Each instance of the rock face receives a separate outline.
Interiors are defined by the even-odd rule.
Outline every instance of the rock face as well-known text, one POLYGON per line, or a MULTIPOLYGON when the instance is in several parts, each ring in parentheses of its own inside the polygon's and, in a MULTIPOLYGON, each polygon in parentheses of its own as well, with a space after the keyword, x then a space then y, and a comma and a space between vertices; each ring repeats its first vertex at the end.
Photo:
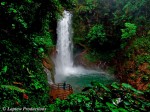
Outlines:
POLYGON ((148 88, 149 80, 149 76, 148 76, 150 73, 149 64, 148 63, 144 63, 140 65, 139 64, 138 69, 139 73, 129 74, 130 78, 129 80, 128 78, 128 82, 132 84, 132 85, 136 85, 136 88, 140 90, 146 90, 147 86, 148 88), (133 78, 134 80, 135 81, 132 80, 133 78), (145 75, 146 74, 148 75, 145 75))
POLYGON ((85 56, 88 52, 89 51, 85 49, 85 50, 80 53, 77 55, 76 56, 74 59, 74 64, 76 65, 80 65, 86 68, 90 68, 94 69, 98 70, 96 69, 101 69, 106 70, 108 66, 108 64, 107 63, 100 60, 98 60, 94 62, 92 62, 85 58, 85 56))
POLYGON ((51 58, 45 56, 42 60, 42 63, 44 67, 48 69, 51 73, 51 78, 52 82, 56 83, 55 82, 54 75, 54 64, 51 58))
POLYGON ((144 63, 138 66, 136 65, 134 61, 126 61, 126 63, 121 64, 123 65, 118 66, 119 64, 117 65, 118 69, 117 70, 119 71, 117 75, 119 76, 119 78, 122 82, 126 82, 130 84, 134 87, 139 90, 146 90, 146 89, 150 83, 149 82, 149 78, 148 74, 150 74, 149 65, 148 63, 144 63))
POLYGON ((117 73, 116 72, 117 77, 122 81, 120 82, 125 82, 130 84, 134 87, 139 90, 146 90, 148 86, 150 83, 150 63, 149 59, 150 55, 149 50, 150 46, 149 42, 150 42, 149 38, 141 37, 142 38, 137 38, 133 41, 132 41, 130 45, 128 45, 126 49, 117 55, 114 60, 115 60, 114 63, 117 73))

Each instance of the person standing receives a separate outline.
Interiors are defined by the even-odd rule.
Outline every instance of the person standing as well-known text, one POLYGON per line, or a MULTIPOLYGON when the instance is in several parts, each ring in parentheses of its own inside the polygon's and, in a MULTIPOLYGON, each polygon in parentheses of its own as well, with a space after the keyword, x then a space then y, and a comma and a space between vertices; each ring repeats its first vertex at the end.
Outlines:
POLYGON ((63 84, 63 88, 65 91, 66 87, 66 80, 63 84))

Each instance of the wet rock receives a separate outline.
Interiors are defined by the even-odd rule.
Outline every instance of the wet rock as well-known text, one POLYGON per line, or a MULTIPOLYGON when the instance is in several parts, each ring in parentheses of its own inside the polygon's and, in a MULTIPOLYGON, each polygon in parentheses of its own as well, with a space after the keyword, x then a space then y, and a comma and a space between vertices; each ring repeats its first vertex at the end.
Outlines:
POLYGON ((54 75, 54 70, 55 66, 51 58, 45 56, 42 60, 42 63, 44 67, 48 69, 51 73, 51 79, 54 83, 55 82, 54 75))

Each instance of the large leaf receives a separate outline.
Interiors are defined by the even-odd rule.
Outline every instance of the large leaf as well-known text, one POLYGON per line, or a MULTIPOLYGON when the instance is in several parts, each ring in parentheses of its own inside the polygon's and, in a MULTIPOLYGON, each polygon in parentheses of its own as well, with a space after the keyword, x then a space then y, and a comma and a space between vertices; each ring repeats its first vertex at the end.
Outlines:
POLYGON ((4 67, 2 70, 3 73, 6 73, 8 68, 9 67, 5 66, 4 67))
POLYGON ((112 112, 119 112, 116 106, 111 103, 107 102, 106 103, 106 104, 111 111, 112 112))
POLYGON ((109 88, 108 88, 104 85, 100 83, 99 84, 98 86, 104 89, 105 91, 110 92, 111 92, 109 88))
POLYGON ((25 93, 27 91, 24 89, 22 89, 18 87, 9 85, 1 85, 1 88, 6 88, 12 90, 19 91, 17 92, 25 93))
POLYGON ((111 85, 113 88, 118 89, 119 89, 119 84, 117 82, 113 82, 111 85))
POLYGON ((137 90, 131 86, 131 85, 126 83, 122 83, 122 87, 127 88, 125 89, 129 89, 133 91, 134 91, 135 94, 145 94, 141 91, 137 90))
POLYGON ((118 108, 119 112, 129 112, 123 108, 119 108, 119 110, 118 108))

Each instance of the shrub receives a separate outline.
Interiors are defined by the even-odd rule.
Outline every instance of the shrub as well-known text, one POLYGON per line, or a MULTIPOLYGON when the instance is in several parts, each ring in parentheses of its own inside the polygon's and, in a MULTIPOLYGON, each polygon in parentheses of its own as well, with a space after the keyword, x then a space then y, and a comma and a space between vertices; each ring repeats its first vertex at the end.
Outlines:
POLYGON ((129 23, 125 23, 125 29, 121 29, 122 32, 121 39, 131 39, 136 33, 137 26, 135 24, 129 23))
POLYGON ((125 112, 147 112, 150 108, 150 104, 148 99, 149 94, 147 94, 149 90, 143 92, 138 90, 137 90, 130 85, 125 83, 120 84, 116 82, 113 83, 108 87, 100 83, 96 82, 92 82, 92 87, 88 87, 84 88, 84 92, 83 93, 73 94, 69 96, 67 100, 63 100, 57 99, 54 104, 50 105, 48 110, 50 110, 53 112, 68 112, 77 112, 75 111, 82 112, 125 112))
POLYGON ((129 41, 130 40, 131 40, 134 35, 135 37, 137 26, 135 24, 129 23, 125 23, 125 28, 120 30, 122 31, 122 33, 121 37, 122 43, 121 44, 121 48, 125 48, 127 45, 129 41))
POLYGON ((103 25, 96 25, 92 27, 89 32, 86 38, 87 38, 89 44, 93 44, 94 42, 98 42, 99 45, 103 45, 105 41, 106 42, 107 41, 106 34, 104 30, 104 29, 103 25))

